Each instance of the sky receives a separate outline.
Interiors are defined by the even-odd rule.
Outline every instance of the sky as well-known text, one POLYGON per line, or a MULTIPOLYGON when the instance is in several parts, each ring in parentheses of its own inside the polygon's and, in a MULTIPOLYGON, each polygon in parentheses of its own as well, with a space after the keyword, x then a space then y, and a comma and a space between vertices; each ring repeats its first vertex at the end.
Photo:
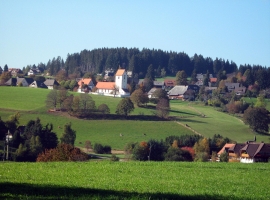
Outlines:
POLYGON ((65 61, 67 54, 78 53, 84 49, 91 50, 104 47, 111 48, 118 47, 160 49, 166 51, 185 52, 191 57, 196 53, 204 57, 219 58, 235 62, 238 66, 242 64, 260 65, 270 67, 270 0, 171 0, 167 1, 163 0, 85 0, 23 0, 0 0, 0 65, 2 69, 6 63, 9 68, 21 68, 42 62, 46 63, 54 57, 61 56, 65 61))

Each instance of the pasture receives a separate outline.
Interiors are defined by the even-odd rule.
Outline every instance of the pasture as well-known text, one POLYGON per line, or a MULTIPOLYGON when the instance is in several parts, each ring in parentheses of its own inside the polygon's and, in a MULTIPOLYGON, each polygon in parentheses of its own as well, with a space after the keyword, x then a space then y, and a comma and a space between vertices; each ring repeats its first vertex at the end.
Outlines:
POLYGON ((270 165, 262 163, 251 164, 231 163, 198 163, 176 162, 127 162, 92 161, 88 162, 64 162, 42 163, 2 163, 0 166, 0 198, 4 199, 6 198, 13 199, 15 198, 26 199, 269 199, 269 191, 268 186, 270 182, 269 178, 270 174, 270 165))
MULTIPOLYGON (((46 96, 51 90, 19 87, 0 87, 0 115, 3 120, 7 120, 9 116, 13 114, 17 111, 21 113, 20 125, 25 125, 29 120, 33 120, 39 117, 43 126, 51 122, 54 126, 54 130, 60 138, 63 131, 63 126, 70 121, 73 129, 77 131, 77 136, 75 145, 82 147, 86 140, 90 140, 93 144, 97 142, 106 145, 110 145, 113 149, 122 150, 127 142, 134 142, 147 141, 150 139, 162 140, 171 135, 193 134, 193 130, 207 137, 211 137, 215 134, 219 134, 225 137, 228 137, 238 142, 244 142, 253 139, 255 134, 258 141, 269 142, 269 136, 256 134, 251 131, 240 119, 225 113, 219 112, 210 107, 195 103, 184 102, 175 100, 170 101, 171 110, 170 111, 170 116, 178 116, 178 121, 152 121, 128 120, 87 120, 74 118, 64 113, 48 113, 45 104, 46 96), (180 122, 183 125, 188 124, 190 129, 176 122, 180 122), (123 136, 119 137, 121 133, 123 136)), ((115 113, 116 106, 121 99, 117 98, 95 95, 91 95, 97 106, 105 102, 109 106, 111 113, 115 113)), ((133 115, 153 115, 154 108, 135 108, 133 115)), ((75 95, 79 95, 79 93, 72 93, 75 95)))

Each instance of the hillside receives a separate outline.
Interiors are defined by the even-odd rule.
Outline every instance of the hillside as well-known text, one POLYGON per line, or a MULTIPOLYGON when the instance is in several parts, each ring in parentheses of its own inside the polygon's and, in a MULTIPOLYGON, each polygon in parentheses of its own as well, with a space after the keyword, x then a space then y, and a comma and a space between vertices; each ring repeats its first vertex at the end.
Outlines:
MULTIPOLYGON (((111 145, 113 149, 123 149, 125 144, 129 142, 146 141, 152 138, 159 140, 171 135, 194 134, 194 131, 207 137, 211 137, 215 134, 219 134, 225 137, 228 137, 238 142, 244 142, 253 138, 255 134, 239 119, 230 115, 216 111, 212 107, 208 107, 198 104, 179 101, 175 100, 171 101, 171 110, 170 115, 180 117, 180 121, 160 121, 104 120, 86 120, 73 118, 64 113, 48 113, 44 103, 47 95, 50 91, 45 89, 38 89, 18 87, 0 87, 1 100, 0 101, 0 117, 4 120, 17 111, 21 113, 20 125, 24 125, 30 120, 39 117, 43 125, 51 122, 54 126, 54 130, 60 137, 64 124, 71 122, 73 127, 77 132, 76 146, 82 146, 86 140, 90 140, 93 144, 97 142, 108 145, 111 145), (206 116, 202 118, 202 113, 206 116), (120 137, 120 133, 124 136, 120 137), (184 126, 188 124, 189 127, 184 126)), ((114 113, 116 106, 120 99, 118 98, 91 95, 97 106, 104 102, 110 107, 111 113, 114 113)), ((132 114, 137 114, 151 115, 153 110, 144 108, 136 108, 132 114)), ((256 135, 258 141, 268 141, 268 136, 262 135, 256 135)), ((78 95, 78 93, 73 94, 78 95)))

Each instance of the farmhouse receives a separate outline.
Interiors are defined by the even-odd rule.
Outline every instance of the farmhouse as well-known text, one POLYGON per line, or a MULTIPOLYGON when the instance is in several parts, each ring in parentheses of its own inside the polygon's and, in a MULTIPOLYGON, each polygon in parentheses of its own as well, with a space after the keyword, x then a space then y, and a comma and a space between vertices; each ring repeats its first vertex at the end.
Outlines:
POLYGON ((130 96, 130 94, 127 88, 127 71, 126 73, 125 69, 118 69, 118 70, 115 75, 115 82, 98 82, 96 86, 97 90, 97 94, 109 96, 125 97, 130 96))
POLYGON ((54 89, 55 86, 59 86, 59 83, 54 79, 45 79, 47 80, 43 83, 49 88, 47 89, 54 89))
POLYGON ((219 157, 225 150, 228 154, 229 158, 229 162, 237 162, 246 163, 263 162, 267 162, 270 157, 270 144, 265 143, 261 142, 262 143, 257 143, 254 141, 249 141, 245 143, 235 144, 225 144, 225 145, 218 153, 219 157))
POLYGON ((168 93, 169 98, 172 99, 194 99, 195 97, 195 92, 196 94, 199 90, 199 87, 196 85, 186 85, 188 86, 182 85, 177 85, 171 89, 168 93))

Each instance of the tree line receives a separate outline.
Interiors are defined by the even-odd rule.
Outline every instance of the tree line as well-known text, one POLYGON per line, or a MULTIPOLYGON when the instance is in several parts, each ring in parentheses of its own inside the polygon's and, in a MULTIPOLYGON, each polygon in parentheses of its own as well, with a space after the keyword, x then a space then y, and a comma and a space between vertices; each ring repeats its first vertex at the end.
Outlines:
MULTIPOLYGON (((238 68, 235 62, 218 58, 213 59, 209 57, 204 57, 201 55, 195 54, 190 57, 185 52, 165 51, 158 49, 150 49, 144 48, 140 50, 137 48, 97 48, 99 49, 88 50, 84 50, 79 53, 68 54, 65 60, 59 56, 51 59, 46 63, 40 63, 36 66, 36 65, 31 66, 31 65, 24 67, 23 70, 28 69, 34 66, 46 70, 52 75, 56 75, 61 69, 65 69, 68 75, 74 74, 79 77, 82 77, 84 73, 88 72, 95 73, 103 73, 107 69, 112 69, 116 70, 119 66, 133 72, 135 74, 140 78, 144 78, 145 75, 149 66, 152 65, 157 77, 168 75, 174 75, 179 71, 183 70, 190 76, 195 69, 197 73, 206 73, 207 69, 212 74, 217 74, 221 71, 225 71, 228 73, 236 72, 238 68)), ((259 65, 245 65, 239 65, 239 69, 243 74, 246 68, 251 68, 257 71, 257 69, 264 69, 267 68, 259 65)))

